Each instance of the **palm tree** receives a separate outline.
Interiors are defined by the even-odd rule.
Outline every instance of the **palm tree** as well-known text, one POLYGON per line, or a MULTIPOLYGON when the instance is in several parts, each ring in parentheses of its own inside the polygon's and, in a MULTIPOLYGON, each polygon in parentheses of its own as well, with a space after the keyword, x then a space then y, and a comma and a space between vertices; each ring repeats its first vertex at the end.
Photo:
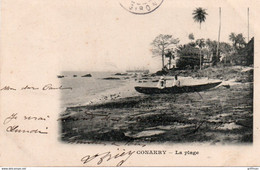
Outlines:
POLYGON ((200 30, 201 28, 201 24, 203 21, 204 23, 206 19, 206 15, 208 15, 206 11, 207 10, 200 7, 198 8, 197 8, 193 11, 192 15, 193 15, 194 22, 198 22, 200 25, 200 30))
POLYGON ((236 42, 235 43, 236 39, 236 35, 233 31, 229 36, 229 40, 232 41, 234 46, 235 46, 236 42))
POLYGON ((245 39, 242 33, 238 34, 236 34, 232 32, 229 36, 229 40, 232 41, 233 45, 233 47, 237 50, 238 50, 244 47, 246 43, 245 40, 245 39))
MULTIPOLYGON (((203 21, 204 23, 206 19, 206 15, 208 15, 206 11, 207 10, 200 7, 198 8, 197 8, 193 11, 192 15, 193 15, 194 22, 198 22, 200 25, 200 30, 201 28, 201 24, 203 21)), ((201 59, 201 47, 200 50, 200 70, 201 68, 201 64, 202 66, 201 59)))

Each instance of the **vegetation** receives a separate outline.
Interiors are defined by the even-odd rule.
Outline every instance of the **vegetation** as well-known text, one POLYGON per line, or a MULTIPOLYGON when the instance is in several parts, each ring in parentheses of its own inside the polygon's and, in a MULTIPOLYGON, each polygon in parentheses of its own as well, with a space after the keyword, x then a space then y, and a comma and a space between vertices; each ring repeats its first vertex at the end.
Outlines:
POLYGON ((240 34, 242 33, 236 35, 235 33, 231 33, 229 36, 229 40, 232 41, 233 45, 233 48, 234 46, 235 50, 239 50, 245 47, 246 44, 245 39, 243 35, 244 34, 240 34))
MULTIPOLYGON (((165 35, 161 34, 159 35, 155 38, 151 44, 153 48, 152 51, 153 55, 156 56, 161 56, 162 58, 162 70, 165 66, 164 61, 165 55, 168 51, 169 52, 171 46, 174 46, 178 44, 179 43, 179 39, 174 39, 172 35, 165 35)), ((171 60, 171 57, 168 58, 171 60)))
POLYGON ((227 58, 227 63, 231 63, 234 65, 251 65, 253 64, 254 52, 254 36, 247 44, 245 41, 245 37, 241 33, 239 34, 231 33, 229 37, 229 39, 232 43, 232 47, 231 53, 227 58))
POLYGON ((192 42, 195 38, 194 39, 194 34, 192 33, 190 33, 188 37, 192 42))
POLYGON ((172 50, 168 50, 166 54, 165 55, 166 58, 168 58, 168 65, 169 63, 168 68, 169 69, 171 69, 171 61, 175 58, 174 53, 174 51, 172 50))
POLYGON ((177 62, 176 65, 177 68, 182 69, 194 69, 195 67, 200 65, 200 61, 199 57, 200 51, 197 47, 196 48, 194 43, 190 43, 185 45, 179 46, 177 52, 180 57, 177 62))
POLYGON ((199 23, 200 24, 200 28, 201 28, 201 24, 203 21, 204 23, 206 19, 206 15, 208 15, 206 11, 207 10, 200 7, 198 8, 196 8, 193 12, 192 14, 193 16, 194 21, 199 23))
POLYGON ((236 51, 235 52, 235 53, 231 56, 233 60, 236 65, 251 65, 253 64, 254 56, 254 38, 253 38, 243 47, 245 48, 241 48, 236 51))
MULTIPOLYGON (((160 56, 162 59, 162 73, 166 73, 172 70, 176 70, 195 69, 200 68, 200 70, 207 67, 219 65, 221 63, 225 65, 243 65, 248 66, 253 64, 254 52, 254 37, 246 44, 245 38, 242 33, 238 34, 231 32, 229 36, 231 43, 225 42, 220 42, 221 22, 221 8, 219 8, 219 24, 218 39, 217 41, 209 39, 200 38, 196 40, 193 33, 189 33, 188 37, 190 41, 189 43, 183 44, 178 45, 180 39, 175 38, 171 35, 165 35, 161 34, 156 37, 151 44, 153 48, 152 47, 152 52, 154 56, 160 56), (176 60, 176 64, 174 67, 172 64, 172 60, 176 60), (169 59, 166 65, 165 63, 165 58, 169 59)), ((194 10, 192 14, 194 21, 199 23, 201 29, 201 24, 206 21, 206 17, 208 14, 205 9, 199 7, 194 10)))
MULTIPOLYGON (((200 6, 199 8, 197 8, 193 11, 192 16, 193 14, 193 18, 195 22, 199 22, 200 24, 200 30, 201 28, 201 24, 203 21, 204 23, 206 19, 206 15, 209 15, 206 13, 206 9, 201 8, 200 6)), ((205 43, 204 44, 204 39, 202 42, 202 39, 198 39, 196 42, 197 46, 198 45, 200 49, 199 53, 200 63, 199 65, 201 70, 202 64, 202 56, 201 52, 202 48, 203 47, 205 43)))
POLYGON ((219 43, 219 49, 217 55, 218 42, 214 40, 206 39, 195 39, 193 34, 189 34, 190 43, 177 45, 179 41, 178 39, 173 39, 172 36, 167 35, 167 42, 165 37, 159 41, 158 40, 159 35, 153 42, 154 47, 153 52, 154 54, 161 55, 162 59, 162 70, 166 71, 166 72, 172 69, 176 69, 176 68, 171 67, 172 60, 176 59, 176 65, 177 69, 196 69, 208 66, 214 66, 219 63, 223 63, 225 65, 243 65, 248 66, 253 64, 254 52, 254 37, 246 44, 245 39, 242 34, 231 33, 229 37, 232 43, 222 42, 219 43), (167 68, 167 64, 163 63, 165 58, 168 58, 168 62, 169 66, 167 68), (170 48, 169 47, 174 44, 174 47, 170 48))
POLYGON ((243 66, 241 66, 225 67, 222 65, 218 65, 220 66, 217 66, 205 68, 202 70, 197 69, 193 70, 176 70, 169 73, 169 75, 173 75, 178 74, 178 75, 186 77, 186 76, 190 76, 194 78, 204 78, 206 77, 210 79, 218 79, 226 81, 229 80, 233 80, 237 82, 253 82, 253 69, 245 69, 245 67, 243 66))

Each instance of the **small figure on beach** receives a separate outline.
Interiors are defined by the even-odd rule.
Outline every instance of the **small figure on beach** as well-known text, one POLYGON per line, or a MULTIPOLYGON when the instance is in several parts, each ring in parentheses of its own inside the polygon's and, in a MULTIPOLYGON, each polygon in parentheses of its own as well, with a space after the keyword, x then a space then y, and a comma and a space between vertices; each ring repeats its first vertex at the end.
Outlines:
POLYGON ((175 75, 173 83, 173 87, 176 86, 176 87, 180 87, 180 80, 178 80, 178 76, 176 75, 175 75))
POLYGON ((161 76, 158 82, 157 87, 161 89, 162 89, 166 87, 166 81, 164 77, 165 76, 161 76))

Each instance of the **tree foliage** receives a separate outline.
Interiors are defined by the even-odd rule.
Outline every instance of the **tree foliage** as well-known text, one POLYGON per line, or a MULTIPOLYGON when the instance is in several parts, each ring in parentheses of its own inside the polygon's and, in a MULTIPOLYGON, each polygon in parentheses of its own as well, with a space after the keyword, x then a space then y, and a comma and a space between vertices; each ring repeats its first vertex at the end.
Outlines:
POLYGON ((204 39, 202 37, 201 39, 197 39, 196 41, 196 45, 201 49, 204 47, 205 47, 206 44, 204 39))
POLYGON ((236 34, 232 32, 229 36, 229 40, 232 41, 233 45, 233 47, 237 50, 239 50, 245 47, 246 44, 245 39, 242 33, 238 34, 236 34))
POLYGON ((200 65, 200 60, 199 56, 200 52, 199 48, 198 48, 192 43, 187 43, 189 44, 181 45, 179 46, 177 52, 179 56, 179 58, 176 64, 176 66, 180 69, 195 68, 195 67, 200 65))
POLYGON ((207 15, 209 14, 205 11, 207 10, 200 7, 198 8, 196 8, 193 12, 192 14, 193 16, 194 21, 199 23, 200 24, 200 28, 201 28, 201 24, 203 21, 204 23, 206 19, 206 15, 207 15))
POLYGON ((228 55, 227 54, 231 53, 233 49, 231 45, 225 42, 220 42, 220 53, 224 54, 228 55))
POLYGON ((245 38, 242 33, 236 34, 232 32, 229 36, 229 39, 232 43, 232 47, 233 49, 232 53, 229 57, 230 61, 234 64, 239 65, 249 65, 253 64, 254 52, 254 38, 253 38, 247 43, 245 42, 245 38))
POLYGON ((211 57, 211 59, 212 65, 216 65, 220 60, 220 56, 219 58, 220 55, 217 55, 217 46, 218 42, 214 40, 215 41, 213 41, 209 39, 207 39, 205 45, 206 43, 206 46, 209 52, 209 54, 211 57))
POLYGON ((173 46, 176 47, 176 46, 179 42, 179 39, 177 38, 175 38, 171 35, 167 35, 161 34, 159 35, 155 38, 151 44, 153 48, 152 47, 152 52, 154 56, 160 56, 162 59, 162 68, 164 68, 165 67, 164 62, 164 58, 166 53, 169 48, 173 48, 173 46))
POLYGON ((191 32, 188 36, 188 37, 192 42, 195 38, 193 32, 192 34, 191 32))

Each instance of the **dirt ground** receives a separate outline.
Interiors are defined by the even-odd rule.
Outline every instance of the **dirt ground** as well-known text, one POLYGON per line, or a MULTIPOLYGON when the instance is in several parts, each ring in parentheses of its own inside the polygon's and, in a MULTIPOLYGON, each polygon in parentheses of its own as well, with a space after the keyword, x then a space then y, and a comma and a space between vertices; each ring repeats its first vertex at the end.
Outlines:
POLYGON ((68 108, 63 115, 68 115, 60 118, 61 126, 61 141, 66 142, 93 141, 109 142, 139 142, 150 143, 154 142, 163 143, 190 143, 194 142, 214 144, 240 144, 253 142, 253 82, 245 82, 226 87, 220 86, 203 92, 195 93, 151 95, 142 95, 135 97, 129 97, 107 103, 94 105, 68 108))

